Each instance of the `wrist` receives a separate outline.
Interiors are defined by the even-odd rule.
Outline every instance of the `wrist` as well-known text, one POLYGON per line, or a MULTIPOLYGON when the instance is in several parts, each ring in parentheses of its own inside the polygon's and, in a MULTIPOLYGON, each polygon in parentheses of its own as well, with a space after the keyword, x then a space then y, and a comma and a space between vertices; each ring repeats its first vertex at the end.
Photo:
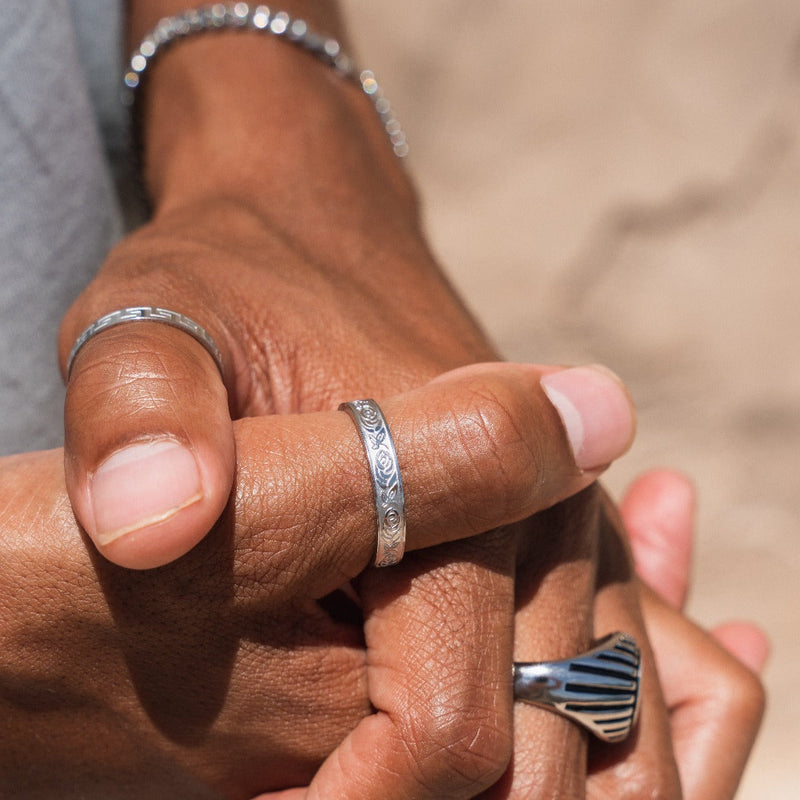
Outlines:
POLYGON ((299 47, 276 36, 253 30, 228 30, 193 34, 162 51, 150 67, 138 99, 146 182, 157 212, 215 197, 233 198, 271 216, 289 200, 290 205, 374 205, 375 196, 394 197, 394 201, 414 216, 413 192, 405 173, 395 157, 378 114, 359 86, 299 47))

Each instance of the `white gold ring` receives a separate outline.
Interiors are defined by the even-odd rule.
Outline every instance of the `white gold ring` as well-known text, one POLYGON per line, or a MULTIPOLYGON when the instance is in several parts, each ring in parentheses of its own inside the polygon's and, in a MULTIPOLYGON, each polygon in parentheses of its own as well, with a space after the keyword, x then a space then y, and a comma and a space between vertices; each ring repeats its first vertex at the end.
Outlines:
POLYGON ((398 564, 404 555, 406 531, 404 495, 398 460, 393 440, 387 423, 377 403, 369 398, 345 403, 339 406, 339 410, 347 412, 353 420, 360 433, 367 456, 373 485, 377 517, 377 543, 375 561, 375 567, 386 567, 398 564))
POLYGON ((155 307, 129 307, 111 312, 101 317, 86 328, 76 340, 69 354, 67 362, 67 381, 71 372, 74 361, 81 348, 96 335, 110 328, 123 323, 141 321, 150 321, 163 323, 184 331, 201 344, 212 357, 224 381, 224 371, 222 355, 213 338, 205 329, 189 317, 171 310, 155 307))

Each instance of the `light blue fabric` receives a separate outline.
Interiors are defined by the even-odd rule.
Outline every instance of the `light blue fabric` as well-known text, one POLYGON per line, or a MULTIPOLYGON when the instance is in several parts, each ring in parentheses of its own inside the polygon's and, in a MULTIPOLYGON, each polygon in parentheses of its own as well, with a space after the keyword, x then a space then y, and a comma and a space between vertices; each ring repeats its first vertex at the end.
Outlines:
POLYGON ((63 390, 56 359, 56 329, 65 310, 95 272, 122 229, 117 200, 101 134, 105 133, 112 153, 118 152, 125 134, 117 95, 120 12, 121 5, 111 0, 3 0, 0 31, 0 455, 55 446, 62 443, 63 390))

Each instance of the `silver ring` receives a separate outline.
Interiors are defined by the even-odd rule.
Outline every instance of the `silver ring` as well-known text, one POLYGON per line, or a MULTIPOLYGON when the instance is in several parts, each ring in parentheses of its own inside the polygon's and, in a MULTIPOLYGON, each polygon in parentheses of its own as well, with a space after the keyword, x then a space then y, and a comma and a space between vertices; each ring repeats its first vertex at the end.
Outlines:
POLYGON ((126 322, 143 321, 161 322, 186 332, 202 345, 214 360, 224 380, 224 371, 222 355, 213 338, 205 329, 189 317, 174 311, 156 307, 130 307, 111 312, 101 317, 86 328, 75 341, 67 360, 67 381, 69 378, 74 360, 81 349, 87 342, 99 333, 107 329, 126 322))
POLYGON ((641 673, 641 655, 635 640, 629 635, 617 632, 606 637, 590 650, 573 658, 561 661, 533 663, 514 662, 514 693, 515 699, 556 712, 581 725, 603 741, 613 743, 625 740, 634 726, 638 717, 641 673))
POLYGON ((373 484, 377 517, 377 543, 375 561, 375 567, 386 567, 395 565, 400 562, 404 554, 406 533, 404 494, 397 455, 388 425, 377 403, 369 398, 340 404, 339 410, 347 412, 356 424, 362 439, 366 452, 373 484))

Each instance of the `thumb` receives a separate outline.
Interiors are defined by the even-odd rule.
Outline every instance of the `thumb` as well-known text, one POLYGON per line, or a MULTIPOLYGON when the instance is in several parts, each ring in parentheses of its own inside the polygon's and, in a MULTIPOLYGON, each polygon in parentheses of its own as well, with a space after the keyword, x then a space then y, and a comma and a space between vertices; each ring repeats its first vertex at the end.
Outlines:
MULTIPOLYGON (((144 320, 116 325, 89 339, 76 355, 68 382, 65 409, 65 469, 67 489, 76 517, 100 551, 107 559, 128 568, 150 568, 170 562, 192 548, 211 528, 225 506, 231 489, 235 462, 233 430, 228 408, 227 394, 215 362, 199 342, 185 332, 157 322, 144 320)), ((69 314, 62 329, 62 354, 80 330, 75 313, 69 314)))

